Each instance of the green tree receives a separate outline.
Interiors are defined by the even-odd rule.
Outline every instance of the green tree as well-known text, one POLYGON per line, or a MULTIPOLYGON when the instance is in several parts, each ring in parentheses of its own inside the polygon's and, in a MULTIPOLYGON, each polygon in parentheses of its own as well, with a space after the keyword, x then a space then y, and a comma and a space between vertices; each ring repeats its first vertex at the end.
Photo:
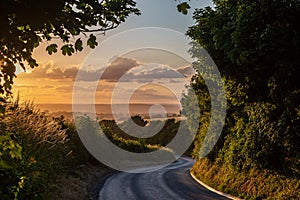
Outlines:
MULTIPOLYGON (((280 0, 276 1, 270 0, 256 0, 252 1, 236 0, 214 0, 215 8, 208 7, 203 9, 199 9, 194 13, 195 25, 189 28, 187 34, 196 42, 206 49, 217 65, 225 81, 226 85, 228 104, 226 124, 220 142, 219 148, 215 149, 215 153, 221 152, 219 156, 224 160, 232 156, 232 165, 239 165, 239 163, 277 169, 282 170, 299 162, 300 154, 299 110, 300 100, 299 95, 300 91, 299 84, 300 69, 299 65, 300 51, 300 30, 297 22, 300 16, 300 2, 296 0, 280 0)), ((199 88, 203 83, 200 78, 194 78, 191 87, 197 91, 199 89, 205 92, 205 90, 199 88)), ((208 110, 211 105, 207 104, 202 111, 208 110)), ((185 110, 190 110, 187 102, 185 110)), ((192 50, 192 56, 198 53, 192 50)), ((201 128, 206 125, 201 124, 201 128)))
POLYGON ((298 21, 300 14, 300 2, 296 0, 287 1, 283 0, 276 1, 268 0, 257 0, 253 1, 235 0, 214 0, 215 5, 215 9, 209 7, 196 10, 194 17, 196 24, 190 28, 187 34, 193 39, 206 49, 216 63, 221 73, 226 76, 238 80, 239 83, 249 84, 249 100, 254 101, 264 98, 264 95, 269 95, 270 83, 274 90, 282 89, 276 93, 283 92, 283 95, 288 94, 290 90, 298 88, 299 66, 299 57, 300 53, 299 49, 300 41, 298 21), (279 87, 274 86, 279 85, 279 87))
MULTIPOLYGON (((136 3, 132 0, 105 0, 101 1, 95 0, 74 0, 40 1, 34 0, 30 1, 20 0, 14 1, 0 1, 0 8, 1 9, 0 16, 1 25, 0 36, 0 94, 4 95, 10 93, 14 77, 17 63, 25 70, 25 62, 32 68, 37 66, 37 62, 32 56, 33 49, 38 47, 41 42, 46 41, 50 41, 53 39, 60 39, 64 45, 60 49, 63 55, 71 55, 75 52, 82 51, 84 45, 82 39, 76 36, 84 36, 88 37, 86 45, 93 49, 97 44, 96 38, 93 32, 104 33, 108 30, 116 28, 120 23, 124 22, 127 17, 131 14, 140 14, 138 9, 135 7, 136 3), (77 39, 73 43, 71 39, 77 39)), ((54 43, 49 45, 46 49, 49 54, 56 53, 59 47, 54 43)), ((5 100, 1 98, 2 103, 5 100)))
MULTIPOLYGON (((41 138, 48 130, 45 125, 41 128, 34 122, 39 119, 42 123, 46 123, 45 118, 32 116, 32 112, 25 113, 25 115, 17 115, 28 122, 14 124, 10 123, 5 124, 5 120, 11 113, 10 104, 6 104, 7 98, 11 93, 13 81, 16 76, 16 66, 20 65, 25 71, 26 67, 26 62, 32 68, 37 66, 37 62, 32 56, 33 50, 45 41, 60 40, 62 44, 61 48, 54 42, 47 47, 46 51, 50 54, 56 53, 60 49, 63 55, 71 56, 73 53, 81 51, 85 45, 93 49, 97 44, 96 38, 93 33, 100 33, 104 34, 107 30, 114 29, 121 23, 131 14, 140 14, 138 9, 135 7, 136 3, 132 0, 58 0, 56 1, 16 0, 0 2, 0 19, 1 23, 0 38, 0 113, 3 113, 6 106, 7 110, 5 115, 1 115, 1 125, 4 124, 0 131, 0 154, 1 160, 0 165, 1 179, 3 183, 0 193, 9 196, 13 193, 16 200, 20 190, 29 191, 34 190, 35 178, 29 175, 24 179, 24 174, 31 170, 27 164, 28 151, 40 158, 37 166, 42 169, 45 176, 50 173, 52 167, 49 162, 44 166, 39 166, 44 164, 43 159, 46 158, 39 154, 47 155, 49 151, 45 154, 42 153, 45 148, 39 149, 42 142, 46 142, 52 137, 41 138), (28 138, 37 136, 40 141, 32 140, 28 142, 20 142, 19 136, 23 127, 20 125, 30 125, 34 124, 34 127, 27 128, 24 134, 28 138), (86 44, 83 44, 82 36, 87 38, 86 44), (7 179, 9 183, 3 182, 3 177, 7 179), (38 131, 44 132, 38 136, 38 131), (15 126, 9 131, 6 129, 15 126), (38 126, 37 131, 33 128, 38 126), (24 180, 26 183, 24 188, 24 180)), ((59 133, 59 128, 54 127, 55 131, 59 133)), ((48 141, 51 143, 60 142, 58 141, 48 141)), ((36 196, 33 193, 28 192, 32 196, 36 196)), ((50 127, 52 123, 46 124, 50 127)))

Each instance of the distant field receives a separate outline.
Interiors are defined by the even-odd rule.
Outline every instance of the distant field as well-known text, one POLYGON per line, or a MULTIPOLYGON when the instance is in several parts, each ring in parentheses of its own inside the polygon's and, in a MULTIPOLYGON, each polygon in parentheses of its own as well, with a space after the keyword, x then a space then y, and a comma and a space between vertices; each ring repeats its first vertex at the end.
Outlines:
MULTIPOLYGON (((129 113, 131 116, 136 115, 140 115, 147 119, 149 118, 149 111, 151 111, 152 118, 158 119, 163 118, 163 115, 166 111, 167 117, 177 117, 180 113, 181 105, 177 104, 165 104, 161 105, 164 109, 159 108, 161 107, 154 107, 150 110, 152 104, 129 104, 129 113)), ((118 104, 114 105, 114 112, 112 112, 112 106, 109 104, 96 104, 95 107, 96 112, 99 119, 113 119, 113 113, 121 118, 127 113, 126 104, 118 104)), ((37 104, 41 111, 47 112, 47 113, 59 115, 63 115, 67 118, 72 118, 72 104, 37 104)), ((78 111, 86 114, 91 113, 86 108, 91 105, 81 104, 83 105, 76 105, 78 111)))

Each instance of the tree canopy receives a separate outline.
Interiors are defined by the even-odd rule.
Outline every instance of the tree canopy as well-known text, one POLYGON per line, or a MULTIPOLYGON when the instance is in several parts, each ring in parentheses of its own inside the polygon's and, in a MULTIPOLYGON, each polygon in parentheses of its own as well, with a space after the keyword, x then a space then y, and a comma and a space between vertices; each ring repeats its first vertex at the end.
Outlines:
POLYGON ((251 87, 254 99, 259 98, 264 96, 268 90, 268 86, 271 82, 275 85, 280 85, 285 89, 292 89, 296 87, 299 75, 300 43, 300 29, 298 25, 300 4, 298 0, 292 0, 288 1, 282 0, 278 1, 268 0, 257 0, 253 1, 235 0, 223 1, 225 0, 214 0, 215 5, 215 9, 209 7, 204 9, 198 9, 193 16, 197 24, 189 29, 188 35, 203 46, 213 58, 222 74, 237 79, 241 82, 248 82, 251 87), (283 78, 286 81, 282 83, 283 78))
MULTIPOLYGON (((208 7, 203 9, 199 9, 194 13, 195 25, 189 28, 187 35, 208 51, 218 67, 225 81, 228 103, 226 124, 223 130, 223 134, 217 147, 210 155, 212 160, 217 156, 239 169, 249 169, 249 166, 257 166, 282 170, 288 165, 297 163, 300 156, 299 142, 300 138, 299 128, 300 92, 299 84, 300 68, 300 29, 298 23, 300 16, 300 2, 296 0, 256 0, 252 1, 236 0, 214 0, 215 8, 208 7)), ((199 73, 193 79, 191 86, 198 94, 202 112, 209 111, 210 105, 203 105, 203 97, 207 91, 199 73)), ((209 121, 203 115, 201 119, 201 127, 205 127, 209 121)), ((185 105, 184 110, 189 110, 189 100, 188 96, 184 99, 185 105)), ((198 49, 192 49, 191 54, 196 55, 198 49)))
MULTIPOLYGON (((86 45, 93 49, 97 44, 96 38, 93 32, 104 33, 108 30, 116 28, 120 23, 124 22, 127 17, 131 14, 140 14, 136 6, 135 0, 105 0, 101 1, 95 0, 58 0, 54 1, 48 0, 43 1, 31 0, 12 0, 10 1, 1 1, 0 6, 1 10, 0 15, 1 26, 0 35, 0 60, 1 64, 0 79, 0 94, 5 94, 10 93, 11 88, 16 69, 16 64, 18 64, 25 70, 26 61, 31 68, 37 66, 37 62, 32 56, 33 49, 37 47, 43 41, 49 41, 53 39, 60 39, 64 44, 60 49, 63 55, 71 55, 77 51, 82 51, 84 45, 82 39, 75 36, 84 35, 88 37, 86 45), (71 42, 71 39, 76 39, 76 42, 71 42)), ((58 45, 54 43, 48 46, 46 50, 50 54, 58 52, 58 45)))
MULTIPOLYGON (((204 64, 202 57, 197 57, 203 48, 207 51, 215 62, 224 80, 227 100, 227 114, 225 124, 220 138, 214 148, 206 158, 198 160, 195 169, 199 177, 209 180, 216 185, 225 185, 224 191, 233 191, 242 198, 275 199, 299 199, 299 188, 290 189, 289 183, 294 181, 292 185, 299 185, 300 153, 300 86, 299 82, 300 72, 300 27, 298 23, 300 16, 300 0, 214 0, 215 6, 196 10, 194 14, 195 24, 189 28, 187 35, 194 40, 196 45, 192 45, 190 53, 199 60, 193 64, 196 69, 204 64)), ((202 146, 211 118, 211 103, 210 94, 200 72, 192 78, 188 94, 182 100, 183 111, 190 117, 194 116, 193 107, 194 103, 192 98, 194 91, 197 95, 200 112, 200 127, 195 141, 194 156, 199 158, 199 150, 202 146)))

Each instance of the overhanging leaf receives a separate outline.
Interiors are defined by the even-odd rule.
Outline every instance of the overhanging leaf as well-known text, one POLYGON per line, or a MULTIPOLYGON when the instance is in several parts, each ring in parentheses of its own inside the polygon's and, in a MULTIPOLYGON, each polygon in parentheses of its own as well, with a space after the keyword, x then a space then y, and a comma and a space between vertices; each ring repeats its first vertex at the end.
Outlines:
POLYGON ((74 50, 73 45, 65 45, 61 47, 62 53, 64 55, 66 55, 71 56, 74 52, 74 50))
POLYGON ((81 39, 80 38, 76 40, 75 45, 75 50, 78 51, 82 51, 83 49, 82 44, 83 46, 83 43, 81 39))
POLYGON ((46 50, 50 56, 52 53, 56 53, 57 51, 58 46, 56 44, 52 44, 48 46, 47 46, 46 50))
POLYGON ((188 8, 189 10, 191 8, 189 4, 187 2, 183 2, 185 3, 182 3, 178 5, 177 6, 177 10, 185 15, 187 15, 188 12, 188 8))
POLYGON ((96 38, 92 33, 87 41, 87 45, 91 47, 90 48, 94 49, 95 47, 95 46, 99 45, 98 44, 96 40, 96 38))

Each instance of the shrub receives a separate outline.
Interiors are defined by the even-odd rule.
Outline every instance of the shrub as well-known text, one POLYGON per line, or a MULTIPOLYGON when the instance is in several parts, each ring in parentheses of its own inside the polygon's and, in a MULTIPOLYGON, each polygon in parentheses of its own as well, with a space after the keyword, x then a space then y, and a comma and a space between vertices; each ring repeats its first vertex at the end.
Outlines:
POLYGON ((66 139, 66 131, 61 129, 61 126, 57 122, 52 120, 43 113, 38 110, 32 103, 20 103, 18 99, 7 104, 5 108, 5 113, 0 118, 0 129, 1 133, 0 138, 1 157, 2 163, 0 167, 1 191, 0 190, 1 199, 44 199, 49 184, 53 178, 53 174, 61 169, 65 154, 64 143, 66 139))

